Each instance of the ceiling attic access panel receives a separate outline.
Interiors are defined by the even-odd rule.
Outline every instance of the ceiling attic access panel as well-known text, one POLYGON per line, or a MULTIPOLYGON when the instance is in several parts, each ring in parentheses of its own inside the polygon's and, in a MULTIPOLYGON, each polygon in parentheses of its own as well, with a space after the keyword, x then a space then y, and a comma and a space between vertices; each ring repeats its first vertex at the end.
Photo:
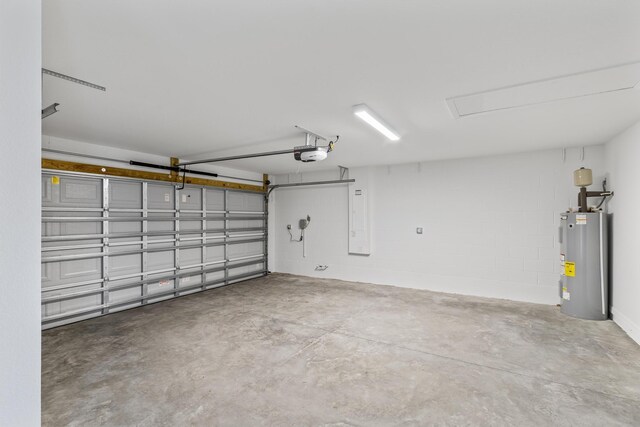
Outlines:
POLYGON ((640 63, 633 63, 624 65, 525 83, 477 93, 449 98, 447 101, 450 111, 454 118, 460 118, 480 114, 547 103, 557 101, 632 89, 640 82, 640 63))

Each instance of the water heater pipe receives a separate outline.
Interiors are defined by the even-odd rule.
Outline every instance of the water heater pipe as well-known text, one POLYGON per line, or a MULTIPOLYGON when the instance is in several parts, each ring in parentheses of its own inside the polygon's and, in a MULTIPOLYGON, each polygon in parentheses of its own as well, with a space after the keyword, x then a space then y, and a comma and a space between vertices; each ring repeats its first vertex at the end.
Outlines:
POLYGON ((615 195, 613 191, 587 191, 586 187, 581 187, 578 197, 579 212, 588 212, 587 199, 591 197, 607 197, 615 195))

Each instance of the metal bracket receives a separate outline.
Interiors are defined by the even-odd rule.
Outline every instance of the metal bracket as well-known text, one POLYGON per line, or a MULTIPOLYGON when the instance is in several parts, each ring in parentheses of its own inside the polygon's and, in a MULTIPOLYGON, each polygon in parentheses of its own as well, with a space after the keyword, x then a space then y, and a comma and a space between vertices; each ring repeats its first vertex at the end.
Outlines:
POLYGON ((340 175, 340 180, 348 179, 349 177, 349 169, 346 167, 340 166, 340 165, 338 166, 340 175))
POLYGON ((297 125, 295 125, 296 128, 301 130, 305 133, 307 134, 307 141, 308 141, 310 136, 312 136, 316 139, 316 143, 318 139, 326 141, 327 139, 326 137, 322 136, 311 131, 307 129, 297 125))

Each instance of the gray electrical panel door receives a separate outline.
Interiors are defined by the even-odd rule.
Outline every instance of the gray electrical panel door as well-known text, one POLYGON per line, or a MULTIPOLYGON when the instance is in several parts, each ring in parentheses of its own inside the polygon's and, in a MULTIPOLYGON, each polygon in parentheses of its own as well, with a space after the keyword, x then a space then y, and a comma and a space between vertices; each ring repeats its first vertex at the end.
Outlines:
POLYGON ((595 320, 604 320, 608 318, 607 242, 608 235, 607 230, 606 216, 601 212, 594 213, 567 213, 561 215, 561 260, 563 267, 563 272, 560 285, 560 294, 562 298, 561 312, 574 317, 595 320))
POLYGON ((55 172, 42 174, 42 323, 44 329, 72 322, 233 283, 266 274, 267 222, 264 195, 259 193, 187 185, 182 191, 170 183, 55 172))

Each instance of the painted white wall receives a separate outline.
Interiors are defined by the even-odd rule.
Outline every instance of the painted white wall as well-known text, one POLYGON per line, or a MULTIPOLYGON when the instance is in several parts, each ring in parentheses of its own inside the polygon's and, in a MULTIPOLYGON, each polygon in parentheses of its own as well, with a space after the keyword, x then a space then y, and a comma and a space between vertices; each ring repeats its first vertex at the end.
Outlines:
POLYGON ((3 0, 0 4, 0 153, 3 163, 0 173, 0 264, 0 344, 0 426, 40 426, 40 197, 41 67, 41 0, 3 0))
POLYGON ((610 266, 611 293, 611 313, 613 320, 625 330, 636 342, 640 343, 640 263, 637 258, 640 253, 640 223, 637 218, 640 208, 640 175, 638 162, 640 158, 640 121, 633 126, 607 143, 605 147, 606 161, 606 169, 608 173, 608 185, 615 193, 608 203, 612 233, 610 266))
MULTIPOLYGON (((348 229, 347 185, 276 189, 271 197, 270 206, 276 206, 271 212, 271 271, 323 277, 551 304, 558 303, 559 257, 558 233, 559 213, 577 204, 577 190, 572 183, 572 171, 582 166, 594 169, 594 182, 600 182, 604 169, 604 146, 586 147, 583 162, 581 149, 567 149, 565 158, 561 149, 488 157, 353 169, 349 170, 352 178, 369 174, 372 250, 370 256, 347 255, 348 229), (308 215, 313 219, 306 232, 307 257, 303 259, 301 244, 289 241, 286 224, 292 224, 294 236, 298 235, 297 220, 308 215), (313 271, 317 264, 330 265, 325 272, 313 271), (416 227, 424 227, 424 235, 416 235, 416 227)), ((273 179, 278 183, 338 178, 338 171, 298 175, 279 175, 273 179)))

